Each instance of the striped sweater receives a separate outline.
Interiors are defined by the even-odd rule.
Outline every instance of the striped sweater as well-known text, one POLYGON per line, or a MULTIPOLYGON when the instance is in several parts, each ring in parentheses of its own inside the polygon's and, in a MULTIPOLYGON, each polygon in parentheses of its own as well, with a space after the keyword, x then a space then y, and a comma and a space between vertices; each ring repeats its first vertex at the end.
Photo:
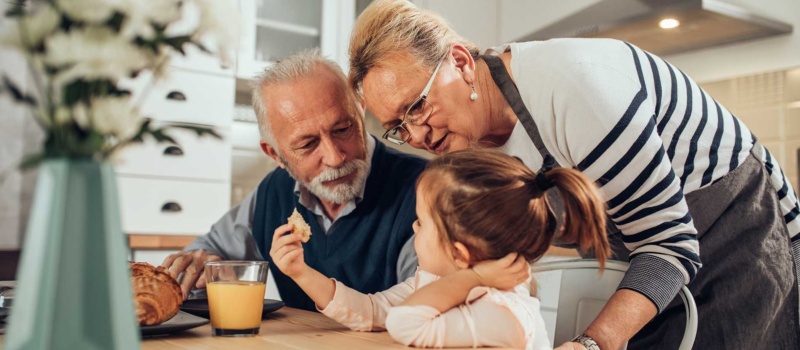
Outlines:
MULTIPOLYGON (((511 72, 525 104, 537 124, 546 147, 561 166, 577 168, 600 186, 601 195, 606 199, 608 215, 622 233, 623 242, 630 251, 631 267, 619 287, 638 291, 652 300, 661 312, 682 286, 691 281, 701 266, 695 228, 684 196, 712 184, 733 170, 749 156, 755 139, 747 127, 681 71, 659 58, 627 43, 609 39, 556 39, 542 42, 515 43, 489 50, 489 54, 511 50, 511 72)), ((797 196, 774 158, 767 152, 762 160, 780 200, 780 207, 789 230, 794 250, 800 248, 800 222, 797 196)), ((500 150, 520 158, 532 169, 540 169, 543 159, 519 122, 509 140, 500 150)))

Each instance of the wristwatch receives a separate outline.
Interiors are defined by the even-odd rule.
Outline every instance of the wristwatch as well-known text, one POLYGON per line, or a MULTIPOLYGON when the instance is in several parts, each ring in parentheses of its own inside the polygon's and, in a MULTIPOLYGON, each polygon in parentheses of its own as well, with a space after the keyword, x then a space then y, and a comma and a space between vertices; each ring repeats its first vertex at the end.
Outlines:
POLYGON ((600 348, 594 339, 584 333, 578 336, 571 341, 582 345, 588 350, 600 350, 600 348))

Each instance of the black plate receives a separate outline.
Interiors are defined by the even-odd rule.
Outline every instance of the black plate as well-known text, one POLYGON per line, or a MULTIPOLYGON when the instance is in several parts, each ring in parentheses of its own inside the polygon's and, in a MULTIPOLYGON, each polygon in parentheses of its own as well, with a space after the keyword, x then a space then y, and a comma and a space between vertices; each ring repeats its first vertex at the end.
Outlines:
MULTIPOLYGON (((207 318, 209 317, 208 304, 208 299, 189 299, 184 301, 181 307, 181 310, 194 315, 207 318)), ((269 299, 265 299, 263 307, 262 318, 270 313, 280 309, 285 305, 283 301, 269 299)))
POLYGON ((173 318, 159 325, 149 326, 140 326, 142 336, 150 336, 165 335, 187 330, 201 326, 209 323, 210 320, 195 316, 185 312, 179 311, 173 318))

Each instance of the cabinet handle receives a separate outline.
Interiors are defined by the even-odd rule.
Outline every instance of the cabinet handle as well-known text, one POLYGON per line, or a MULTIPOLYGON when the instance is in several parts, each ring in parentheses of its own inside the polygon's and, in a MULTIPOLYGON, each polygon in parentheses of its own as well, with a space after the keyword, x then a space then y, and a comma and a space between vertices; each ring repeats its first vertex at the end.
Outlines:
POLYGON ((182 156, 185 154, 184 153, 180 147, 176 146, 169 146, 164 150, 163 154, 167 156, 182 156))
POLYGON ((167 202, 162 206, 161 211, 163 213, 178 213, 182 211, 182 208, 178 203, 174 202, 167 202))
POLYGON ((185 101, 187 100, 186 96, 182 93, 178 91, 172 91, 165 97, 169 100, 178 101, 185 101))

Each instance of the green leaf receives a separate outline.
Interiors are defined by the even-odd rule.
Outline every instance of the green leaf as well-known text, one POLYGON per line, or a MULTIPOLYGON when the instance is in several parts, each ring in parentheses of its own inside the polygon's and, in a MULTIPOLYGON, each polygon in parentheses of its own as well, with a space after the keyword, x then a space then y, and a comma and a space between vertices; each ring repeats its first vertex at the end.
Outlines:
POLYGON ((99 80, 77 80, 70 83, 63 88, 64 100, 65 105, 70 107, 75 105, 80 102, 88 104, 93 97, 102 96, 122 96, 129 95, 130 91, 118 89, 112 80, 105 79, 99 80))
POLYGON ((15 83, 8 78, 5 74, 3 77, 3 88, 8 91, 13 99, 18 102, 29 106, 34 107, 37 105, 35 98, 31 96, 24 93, 21 89, 17 87, 15 83))
POLYGON ((5 13, 5 16, 11 18, 16 17, 20 17, 25 15, 25 1, 21 0, 17 0, 17 2, 12 5, 11 6, 5 13))
POLYGON ((113 15, 109 21, 108 20, 107 24, 114 32, 119 33, 121 29, 123 23, 125 19, 125 15, 121 12, 115 11, 113 15))
POLYGON ((214 54, 213 52, 202 44, 198 42, 193 42, 200 51, 207 54, 214 54))
POLYGON ((156 129, 151 131, 150 134, 152 136, 156 139, 156 141, 160 143, 167 142, 174 144, 179 144, 170 135, 166 134, 166 130, 163 128, 159 128, 161 129, 156 129))
POLYGON ((28 170, 39 165, 45 158, 44 153, 39 153, 30 155, 24 157, 22 161, 19 166, 19 170, 28 170))
POLYGON ((139 131, 136 134, 129 142, 132 143, 142 143, 143 141, 143 136, 149 133, 150 131, 150 125, 152 121, 151 119, 147 118, 146 117, 140 127, 139 131))
POLYGON ((170 46, 181 53, 181 54, 186 55, 183 46, 188 43, 192 43, 191 36, 186 35, 182 36, 170 37, 164 39, 164 43, 170 46))
POLYGON ((222 139, 221 135, 217 133, 215 129, 189 124, 173 124, 168 127, 183 129, 188 130, 195 132, 197 136, 203 136, 207 135, 217 139, 222 139))

